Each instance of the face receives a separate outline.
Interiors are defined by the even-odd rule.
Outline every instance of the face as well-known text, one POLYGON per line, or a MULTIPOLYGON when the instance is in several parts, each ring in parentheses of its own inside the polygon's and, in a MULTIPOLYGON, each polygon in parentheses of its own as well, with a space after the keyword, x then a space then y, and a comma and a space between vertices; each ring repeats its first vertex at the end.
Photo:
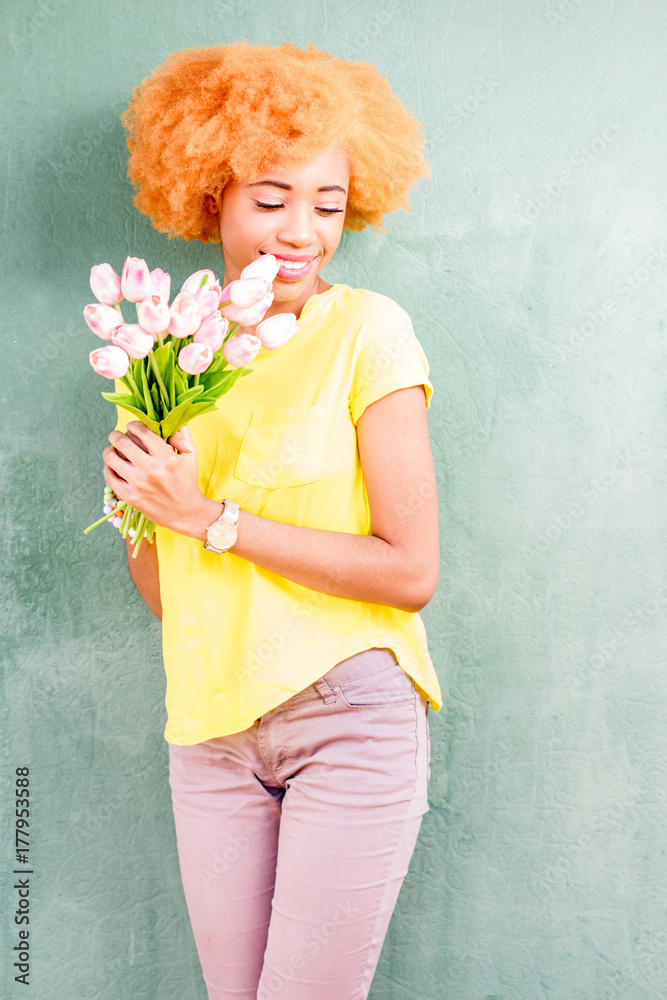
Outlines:
POLYGON ((346 154, 333 146, 312 162, 294 171, 271 169, 251 182, 235 182, 226 186, 220 199, 211 200, 210 209, 219 213, 220 232, 225 264, 225 283, 238 278, 243 268, 264 253, 275 254, 281 265, 273 284, 274 302, 267 314, 290 311, 298 316, 307 299, 328 286, 318 276, 337 248, 342 234, 349 180, 349 166, 346 154))

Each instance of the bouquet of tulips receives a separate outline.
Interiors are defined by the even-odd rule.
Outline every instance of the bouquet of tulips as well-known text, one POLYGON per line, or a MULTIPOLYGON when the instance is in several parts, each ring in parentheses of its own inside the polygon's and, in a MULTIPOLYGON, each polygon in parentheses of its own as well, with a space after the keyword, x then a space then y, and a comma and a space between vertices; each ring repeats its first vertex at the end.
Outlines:
MULTIPOLYGON (((96 373, 119 381, 126 392, 102 393, 104 398, 126 410, 166 440, 195 416, 215 410, 218 398, 230 390, 238 378, 251 372, 244 366, 253 361, 261 347, 272 350, 284 345, 296 332, 296 318, 291 312, 262 319, 273 301, 272 284, 279 268, 275 257, 265 253, 243 270, 239 279, 222 288, 211 270, 199 270, 189 277, 170 305, 171 277, 160 268, 150 271, 144 259, 127 257, 120 276, 106 263, 91 268, 90 284, 98 303, 84 306, 84 318, 93 333, 110 344, 90 351, 90 362, 96 373), (125 323, 120 305, 123 299, 136 304, 137 323, 125 323), (255 334, 239 333, 239 328, 257 325, 255 334)), ((131 538, 135 558, 145 536, 152 543, 155 524, 126 502, 118 499, 108 485, 105 490, 104 517, 88 527, 86 533, 108 520, 117 526, 124 538, 131 538)))

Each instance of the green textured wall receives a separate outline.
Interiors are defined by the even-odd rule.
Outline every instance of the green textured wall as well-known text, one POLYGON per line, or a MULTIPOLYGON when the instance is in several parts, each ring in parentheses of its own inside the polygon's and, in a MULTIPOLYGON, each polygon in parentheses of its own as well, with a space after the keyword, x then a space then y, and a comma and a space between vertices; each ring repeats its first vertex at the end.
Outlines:
POLYGON ((412 214, 391 217, 388 234, 347 236, 327 276, 390 294, 410 311, 431 362, 436 391, 431 426, 441 486, 443 569, 439 592, 425 613, 447 707, 433 719, 431 806, 373 984, 372 1000, 635 1000, 664 997, 667 986, 666 764, 665 373, 667 11, 662 0, 476 0, 295 0, 279 3, 232 0, 97 3, 84 0, 3 1, 2 75, 5 94, 2 145, 2 506, 3 810, 1 823, 3 996, 29 995, 14 979, 13 799, 14 768, 30 764, 32 796, 31 995, 46 1000, 204 1000, 181 892, 167 786, 159 631, 129 582, 118 537, 106 528, 85 539, 80 531, 99 509, 100 454, 112 416, 86 360, 91 338, 81 318, 90 263, 139 255, 171 272, 177 284, 199 266, 221 270, 219 249, 163 239, 133 210, 118 116, 137 82, 173 49, 233 40, 313 42, 343 57, 375 62, 426 126, 433 175, 414 193, 412 214))

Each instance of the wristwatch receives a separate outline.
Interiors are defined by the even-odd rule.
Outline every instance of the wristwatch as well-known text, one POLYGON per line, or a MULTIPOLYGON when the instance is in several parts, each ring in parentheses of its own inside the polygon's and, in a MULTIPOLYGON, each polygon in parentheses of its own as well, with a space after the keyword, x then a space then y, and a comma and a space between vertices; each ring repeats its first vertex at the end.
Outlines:
POLYGON ((238 532, 237 528, 240 510, 239 504, 226 498, 223 502, 223 511, 220 517, 207 528, 204 549, 217 554, 222 554, 230 549, 237 540, 238 532))

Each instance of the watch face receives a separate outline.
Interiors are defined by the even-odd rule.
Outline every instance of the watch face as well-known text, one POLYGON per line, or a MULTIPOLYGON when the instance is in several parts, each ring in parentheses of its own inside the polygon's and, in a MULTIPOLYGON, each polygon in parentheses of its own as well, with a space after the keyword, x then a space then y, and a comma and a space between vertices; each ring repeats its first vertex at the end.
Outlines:
POLYGON ((219 520, 209 527, 207 534, 207 539, 209 544, 218 549, 226 549, 233 545, 237 538, 237 528, 228 522, 219 520))

